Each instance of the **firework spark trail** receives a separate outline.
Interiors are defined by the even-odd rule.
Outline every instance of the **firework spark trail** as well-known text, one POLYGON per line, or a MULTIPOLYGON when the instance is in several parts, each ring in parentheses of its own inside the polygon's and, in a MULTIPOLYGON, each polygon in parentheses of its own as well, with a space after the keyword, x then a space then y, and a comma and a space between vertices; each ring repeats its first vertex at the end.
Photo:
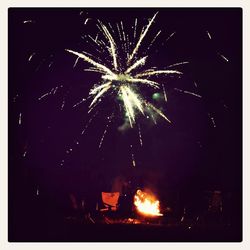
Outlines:
POLYGON ((87 72, 95 72, 103 74, 104 72, 102 70, 92 67, 88 68, 83 70, 87 72))
POLYGON ((155 18, 158 13, 159 12, 157 12, 150 21, 143 33, 141 35, 132 53, 129 58, 128 62, 130 62, 133 58, 137 52, 139 48, 140 47, 143 40, 147 33, 155 18))
POLYGON ((121 75, 117 74, 119 75, 103 75, 102 78, 103 79, 114 81, 123 81, 135 83, 143 83, 149 86, 151 86, 155 88, 159 88, 159 83, 156 82, 151 80, 138 78, 131 77, 128 75, 121 75))
POLYGON ((211 35, 209 31, 206 31, 207 34, 210 40, 212 39, 211 35))
POLYGON ((122 20, 120 23, 121 24, 121 28, 122 32, 123 40, 125 43, 126 38, 124 29, 122 20))
POLYGON ((139 137, 140 145, 143 146, 143 142, 142 137, 140 125, 138 123, 138 131, 139 137))
POLYGON ((51 68, 51 67, 54 62, 52 61, 50 62, 48 67, 51 68))
POLYGON ((216 125, 214 117, 210 115, 212 114, 208 113, 208 115, 212 123, 214 128, 216 128, 216 125))
POLYGON ((184 62, 175 63, 168 66, 167 68, 169 68, 174 67, 179 65, 188 64, 189 62, 188 61, 184 61, 184 62))
POLYGON ((97 68, 102 70, 110 75, 116 76, 115 75, 110 69, 103 65, 95 61, 89 57, 85 55, 82 53, 76 52, 72 50, 66 49, 64 49, 68 52, 78 56, 79 57, 83 59, 87 62, 91 64, 97 68))
POLYGON ((202 96, 198 94, 188 91, 179 89, 177 88, 175 88, 173 89, 179 92, 187 94, 192 95, 199 98, 202 98, 202 96))
POLYGON ((136 35, 137 25, 137 18, 135 18, 134 31, 134 41, 136 39, 136 35))
POLYGON ((188 91, 187 92, 186 90, 182 92, 188 94, 195 96, 199 98, 202 98, 202 96, 198 94, 188 91))
POLYGON ((165 102, 167 102, 167 97, 165 87, 163 83, 162 85, 163 91, 165 102))
POLYGON ((149 50, 156 40, 159 35, 160 35, 161 31, 161 29, 155 36, 148 47, 147 50, 149 50))
POLYGON ((46 97, 50 95, 55 95, 57 91, 59 88, 59 87, 63 87, 63 85, 59 85, 61 86, 55 86, 57 87, 53 88, 49 91, 42 95, 38 98, 39 101, 46 97))
POLYGON ((151 80, 138 78, 129 78, 128 77, 127 82, 138 83, 142 83, 157 89, 159 89, 159 83, 156 82, 151 80))
POLYGON ((173 34, 172 32, 166 40, 166 42, 174 35, 175 35, 176 32, 173 32, 173 34))
POLYGON ((111 32, 112 30, 113 34, 115 33, 113 28, 111 24, 112 23, 108 23, 108 27, 109 25, 111 32))
POLYGON ((22 113, 19 113, 19 117, 18 124, 21 125, 22 121, 22 113))
POLYGON ((29 56, 28 61, 31 61, 33 57, 36 53, 34 52, 29 56))
POLYGON ((135 106, 139 109, 142 114, 144 114, 144 113, 141 101, 140 102, 139 96, 132 91, 129 87, 125 86, 123 87, 125 88, 127 93, 130 100, 130 102, 134 103, 136 105, 132 105, 135 106))
POLYGON ((133 148, 132 144, 130 145, 131 151, 131 155, 132 163, 133 167, 136 167, 135 156, 134 158, 133 148))
POLYGON ((97 33, 95 38, 95 42, 98 42, 98 33, 97 33))
POLYGON ((112 36, 108 30, 106 26, 99 21, 101 27, 103 31, 103 33, 108 40, 110 45, 110 49, 109 50, 110 54, 113 59, 113 65, 116 71, 117 69, 117 55, 116 50, 117 50, 115 42, 112 36))
POLYGON ((225 57, 225 56, 218 52, 217 53, 221 58, 227 62, 229 62, 229 59, 225 57))
POLYGON ((24 151, 23 156, 24 157, 26 157, 27 151, 28 150, 24 151))
POLYGON ((149 71, 137 74, 136 77, 147 76, 156 75, 163 74, 167 75, 168 74, 183 74, 182 72, 175 70, 151 70, 153 71, 149 71))
POLYGON ((119 23, 116 23, 116 25, 119 37, 120 41, 122 41, 121 30, 120 31, 119 23))
POLYGON ((84 134, 86 130, 89 126, 93 120, 99 112, 98 110, 88 121, 81 133, 82 136, 84 134))
MULTIPOLYGON (((152 113, 150 114, 155 125, 157 125, 156 119, 155 118, 153 114, 152 113)), ((148 116, 148 118, 149 118, 149 117, 148 116)))
POLYGON ((125 88, 125 86, 121 86, 120 91, 121 89, 121 94, 123 98, 125 108, 127 112, 129 120, 131 127, 133 127, 133 122, 135 122, 135 117, 133 107, 131 101, 129 99, 127 92, 125 88))
POLYGON ((73 63, 73 68, 75 68, 80 58, 81 57, 77 57, 74 64, 73 63))
POLYGON ((147 105, 162 117, 167 121, 170 123, 172 122, 165 116, 167 115, 164 115, 162 111, 158 109, 153 105, 151 103, 147 102, 146 105, 147 105))
POLYGON ((139 67, 140 66, 144 65, 148 56, 146 56, 138 60, 125 71, 125 74, 127 74, 131 72, 133 70, 139 67))
POLYGON ((94 95, 100 91, 104 88, 105 88, 111 85, 111 82, 108 82, 101 85, 98 85, 98 86, 91 89, 89 93, 90 95, 94 95))
POLYGON ((108 122, 106 126, 102 136, 99 144, 99 147, 100 149, 103 143, 104 138, 106 134, 111 122, 112 122, 113 114, 111 116, 107 118, 108 120, 108 122))
MULTIPOLYGON (((91 36, 89 34, 88 36, 91 40, 93 42, 99 47, 102 47, 102 44, 97 40, 98 34, 95 39, 91 36)), ((101 51, 96 50, 99 52, 101 51)))
POLYGON ((99 93, 95 96, 93 100, 89 106, 90 109, 96 102, 99 98, 100 97, 111 88, 111 82, 109 82, 109 83, 101 85, 102 87, 102 88, 99 93), (103 85, 107 85, 105 86, 103 88, 103 85))
POLYGON ((38 98, 39 101, 45 97, 51 94, 49 93, 51 92, 48 92, 44 94, 38 98))
POLYGON ((65 97, 64 97, 62 102, 61 109, 62 111, 64 109, 65 103, 65 97))
POLYGON ((25 20, 24 19, 23 24, 30 23, 34 23, 36 21, 30 20, 25 20))
POLYGON ((86 99, 84 97, 82 100, 73 105, 73 108, 77 107, 77 106, 86 101, 86 99))
POLYGON ((84 23, 85 26, 89 20, 89 18, 86 18, 85 22, 84 23))

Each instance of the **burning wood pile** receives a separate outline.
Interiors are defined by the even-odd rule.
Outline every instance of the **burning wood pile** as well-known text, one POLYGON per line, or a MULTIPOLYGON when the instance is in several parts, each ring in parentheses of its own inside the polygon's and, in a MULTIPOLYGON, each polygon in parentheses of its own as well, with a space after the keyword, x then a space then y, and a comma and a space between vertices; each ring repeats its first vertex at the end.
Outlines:
POLYGON ((161 214, 160 211, 160 202, 154 196, 154 195, 148 193, 140 190, 137 190, 135 195, 134 198, 134 204, 139 214, 146 216, 152 217, 159 216, 163 216, 162 212, 161 214))
POLYGON ((117 216, 111 217, 113 216, 104 215, 104 223, 107 224, 146 224, 150 223, 151 224, 160 223, 160 219, 163 215, 160 211, 160 203, 154 195, 149 191, 143 191, 139 189, 138 189, 133 197, 133 207, 129 216, 125 218, 123 216, 119 217, 119 211, 117 209, 118 215, 117 213, 118 217, 117 216))

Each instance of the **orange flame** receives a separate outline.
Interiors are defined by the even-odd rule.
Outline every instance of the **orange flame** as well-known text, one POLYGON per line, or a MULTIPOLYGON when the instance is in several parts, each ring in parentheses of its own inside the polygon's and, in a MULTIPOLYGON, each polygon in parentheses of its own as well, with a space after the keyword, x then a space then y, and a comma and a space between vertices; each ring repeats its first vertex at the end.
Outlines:
POLYGON ((161 216, 164 215, 160 213, 160 205, 159 200, 156 200, 154 196, 140 190, 137 190, 137 191, 134 197, 134 204, 136 207, 139 213, 140 213, 147 216, 161 216))

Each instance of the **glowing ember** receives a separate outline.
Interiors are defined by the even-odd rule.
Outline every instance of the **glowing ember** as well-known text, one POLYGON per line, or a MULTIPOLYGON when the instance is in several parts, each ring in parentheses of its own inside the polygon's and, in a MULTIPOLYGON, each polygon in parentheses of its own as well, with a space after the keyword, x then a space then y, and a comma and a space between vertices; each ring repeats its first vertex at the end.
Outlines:
POLYGON ((143 191, 139 190, 138 189, 134 197, 134 204, 136 207, 138 212, 144 215, 149 216, 161 216, 164 215, 160 213, 160 205, 159 200, 156 200, 154 196, 143 191))

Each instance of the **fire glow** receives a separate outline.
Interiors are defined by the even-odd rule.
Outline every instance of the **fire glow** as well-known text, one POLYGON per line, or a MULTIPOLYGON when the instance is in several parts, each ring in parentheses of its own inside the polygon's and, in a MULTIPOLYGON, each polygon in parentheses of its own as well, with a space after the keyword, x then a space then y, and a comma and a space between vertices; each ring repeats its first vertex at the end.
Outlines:
POLYGON ((134 197, 134 204, 136 207, 138 212, 146 216, 162 216, 164 215, 160 213, 160 204, 159 200, 155 200, 157 199, 152 195, 147 193, 140 190, 137 190, 137 191, 134 197))

